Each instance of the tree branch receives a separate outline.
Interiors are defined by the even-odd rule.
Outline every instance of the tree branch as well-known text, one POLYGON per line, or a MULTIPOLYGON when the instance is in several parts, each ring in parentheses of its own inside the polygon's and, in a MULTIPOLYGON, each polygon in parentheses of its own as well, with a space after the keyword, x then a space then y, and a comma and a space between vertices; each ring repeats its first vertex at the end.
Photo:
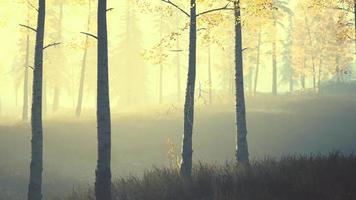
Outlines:
POLYGON ((185 11, 177 5, 172 2, 169 0, 162 0, 162 1, 171 5, 175 7, 185 14, 186 16, 190 17, 190 15, 185 11))
MULTIPOLYGON (((323 5, 320 6, 327 9, 339 10, 344 11, 351 13, 356 13, 354 11, 346 8, 338 7, 331 7, 323 5)), ((314 5, 307 7, 309 8, 313 8, 317 6, 312 6, 314 5)))
POLYGON ((47 47, 48 48, 52 46, 56 46, 60 44, 61 43, 53 43, 48 45, 44 47, 43 48, 44 51, 47 47))
POLYGON ((97 36, 94 35, 86 32, 79 32, 85 35, 93 37, 93 38, 98 39, 97 36))
POLYGON ((38 8, 37 8, 29 1, 26 2, 29 4, 30 8, 31 7, 37 11, 38 12, 39 12, 38 8))
POLYGON ((198 31, 197 32, 201 31, 202 30, 207 30, 207 28, 200 28, 196 30, 198 31))
POLYGON ((228 3, 223 7, 218 8, 209 10, 207 11, 205 11, 196 15, 196 17, 206 14, 213 12, 224 10, 235 10, 232 8, 228 8, 228 7, 230 3, 230 2, 228 3))
POLYGON ((109 8, 105 10, 107 11, 105 12, 111 11, 115 8, 109 8))
POLYGON ((23 27, 31 30, 35 32, 37 32, 37 30, 29 26, 22 24, 18 24, 23 27))

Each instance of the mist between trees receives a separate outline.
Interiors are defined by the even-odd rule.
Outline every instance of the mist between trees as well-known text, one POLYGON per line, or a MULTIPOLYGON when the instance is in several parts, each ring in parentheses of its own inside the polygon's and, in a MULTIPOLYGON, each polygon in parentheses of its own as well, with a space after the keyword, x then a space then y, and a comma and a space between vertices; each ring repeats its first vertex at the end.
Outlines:
POLYGON ((96 1, 86 0, 69 0, 35 1, 28 0, 16 2, 2 2, 4 8, 13 12, 1 20, 4 44, 10 47, 0 52, 2 56, 1 75, 0 119, 7 123, 20 120, 25 122, 31 119, 31 160, 28 199, 35 200, 42 199, 43 141, 43 119, 74 119, 93 118, 96 112, 98 148, 98 158, 95 173, 95 199, 111 200, 111 117, 126 113, 183 113, 183 128, 182 151, 179 172, 182 177, 191 177, 193 161, 193 145, 194 119, 196 108, 230 108, 229 112, 235 112, 235 159, 240 165, 249 166, 248 131, 246 120, 246 96, 253 99, 292 95, 297 99, 304 95, 314 96, 318 95, 353 94, 354 79, 355 27, 354 1, 301 1, 265 0, 243 1, 236 0, 226 1, 191 0, 190 2, 165 0, 158 1, 130 0, 121 1, 103 0, 96 1))

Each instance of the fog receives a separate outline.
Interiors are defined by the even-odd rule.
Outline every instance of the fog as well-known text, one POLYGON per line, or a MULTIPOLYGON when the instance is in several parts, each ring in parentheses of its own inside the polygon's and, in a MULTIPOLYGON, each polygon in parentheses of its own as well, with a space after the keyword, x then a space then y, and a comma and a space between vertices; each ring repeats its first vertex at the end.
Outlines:
MULTIPOLYGON (((282 13, 278 15, 278 21, 281 25, 274 29, 264 15, 259 16, 249 15, 243 21, 244 72, 248 141, 251 160, 297 154, 324 154, 334 151, 353 153, 356 149, 356 100, 354 25, 353 14, 319 8, 311 12, 305 12, 308 1, 292 2, 286 5, 294 14, 282 13), (276 41, 276 55, 278 95, 271 95, 272 77, 273 37, 276 41)), ((142 175, 144 171, 156 167, 169 167, 172 161, 168 152, 173 151, 176 156, 180 157, 183 129, 183 116, 188 64, 189 44, 189 19, 168 5, 159 1, 144 3, 131 0, 120 1, 108 0, 108 21, 110 102, 112 130, 111 168, 113 178, 132 175, 142 175)), ((80 32, 96 34, 96 0, 91 3, 88 19, 88 1, 60 1, 48 0, 47 7, 45 45, 57 42, 61 44, 44 50, 43 112, 44 141, 43 191, 44 199, 62 198, 71 192, 74 187, 93 187, 97 157, 96 93, 97 60, 96 40, 80 32), (80 115, 78 109, 83 61, 85 65, 80 115)), ((35 33, 19 25, 36 26, 36 2, 0 0, 0 195, 0 199, 25 199, 27 194, 31 153, 31 128, 30 124, 32 92, 32 82, 35 33), (24 79, 26 69, 29 75, 28 82, 24 79), (26 41, 29 37, 29 51, 26 51, 26 41), (24 102, 27 87, 28 103, 24 102), (28 66, 24 63, 29 55, 28 66)), ((208 20, 199 22, 195 103, 195 117, 193 133, 193 162, 224 164, 235 159, 236 148, 234 34, 234 21, 229 12, 223 13, 208 20)), ((224 1, 202 2, 199 12, 226 5, 224 1)), ((190 7, 183 1, 177 1, 185 9, 190 7)), ((247 9, 243 13, 252 12, 247 9)))

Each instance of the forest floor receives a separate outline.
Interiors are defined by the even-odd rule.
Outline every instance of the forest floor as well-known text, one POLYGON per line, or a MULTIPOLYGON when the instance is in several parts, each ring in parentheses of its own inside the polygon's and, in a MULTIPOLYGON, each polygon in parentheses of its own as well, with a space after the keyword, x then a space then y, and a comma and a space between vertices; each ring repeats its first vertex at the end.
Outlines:
MULTIPOLYGON (((326 154, 337 150, 344 153, 356 152, 356 98, 352 96, 320 96, 300 97, 292 96, 270 97, 247 98, 248 139, 251 159, 262 160, 267 156, 278 158, 282 156, 301 154, 317 153, 326 154)), ((175 154, 179 155, 182 132, 182 115, 179 109, 167 106, 167 109, 153 112, 147 112, 143 115, 138 112, 113 114, 112 121, 112 169, 113 177, 133 175, 141 176, 145 171, 157 167, 167 167, 170 162, 167 155, 168 150, 175 146, 175 154), (167 140, 171 141, 171 145, 167 145, 167 140)), ((84 188, 92 186, 96 161, 96 125, 94 117, 81 120, 71 118, 63 119, 54 117, 44 121, 44 199, 49 199, 55 197, 62 197, 71 192, 73 188, 79 186, 84 188)), ((235 120, 233 103, 222 106, 197 106, 193 139, 194 161, 214 164, 224 164, 234 159, 235 147, 235 120)), ((28 179, 30 155, 30 129, 29 124, 20 122, 9 124, 0 123, 0 199, 14 200, 19 199, 25 199, 28 179)))

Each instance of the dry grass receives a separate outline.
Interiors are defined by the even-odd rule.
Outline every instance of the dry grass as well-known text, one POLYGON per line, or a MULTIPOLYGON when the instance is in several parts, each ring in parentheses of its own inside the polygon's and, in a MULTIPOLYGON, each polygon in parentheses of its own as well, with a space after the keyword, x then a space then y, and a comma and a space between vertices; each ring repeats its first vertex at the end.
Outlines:
MULTIPOLYGON (((167 169, 155 169, 148 171, 141 177, 129 177, 116 179, 113 184, 113 196, 115 200, 345 200, 352 200, 356 199, 356 156, 352 155, 343 155, 339 153, 332 153, 327 156, 318 155, 304 156, 292 156, 284 157, 278 160, 269 158, 262 161, 254 161, 249 168, 227 164, 223 166, 202 164, 196 165, 191 179, 187 179, 180 177, 176 170, 167 169)), ((65 200, 85 200, 94 199, 91 191, 82 191, 75 191, 65 200)))

